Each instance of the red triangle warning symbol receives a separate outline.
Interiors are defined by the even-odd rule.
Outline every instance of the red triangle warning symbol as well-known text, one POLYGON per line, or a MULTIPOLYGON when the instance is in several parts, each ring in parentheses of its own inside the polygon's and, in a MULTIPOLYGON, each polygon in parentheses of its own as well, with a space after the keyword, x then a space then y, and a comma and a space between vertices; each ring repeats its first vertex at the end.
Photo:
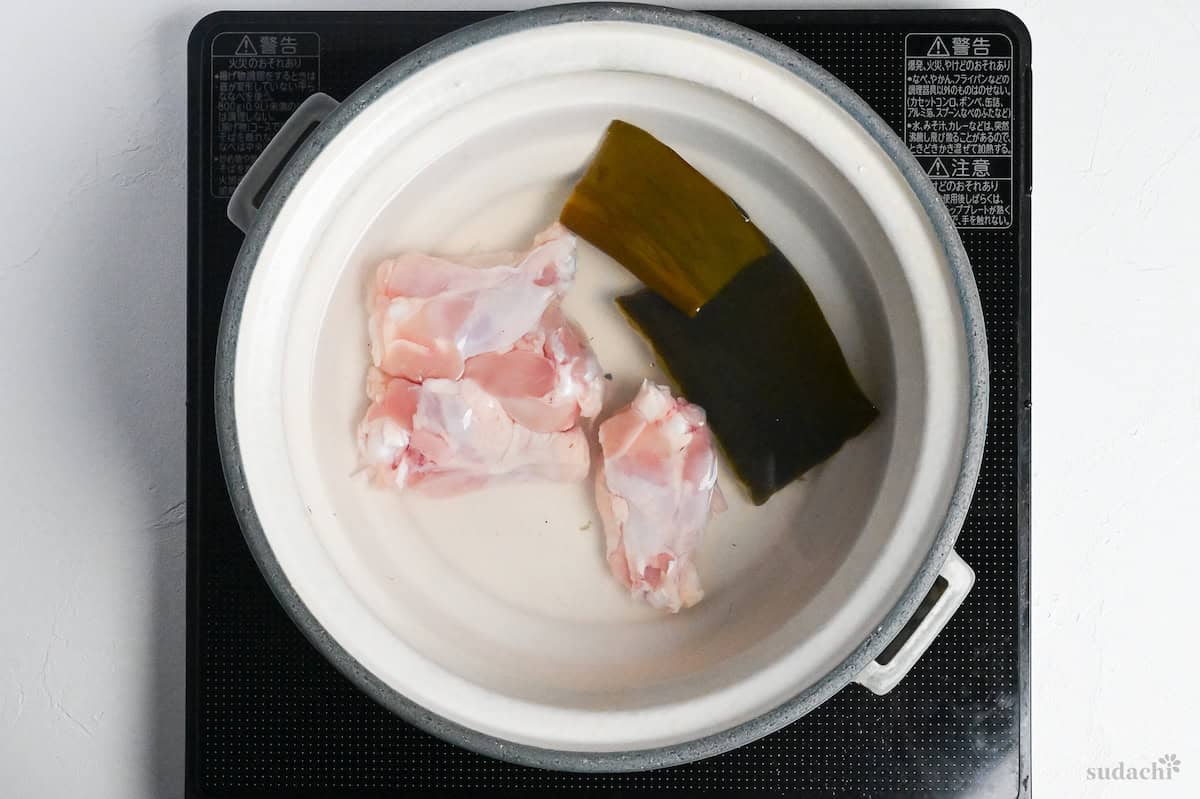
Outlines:
POLYGON ((930 177, 944 178, 950 176, 946 167, 941 158, 936 158, 929 168, 928 173, 930 177))
POLYGON ((257 55, 257 50, 248 35, 244 35, 237 47, 234 54, 237 56, 248 56, 257 55))

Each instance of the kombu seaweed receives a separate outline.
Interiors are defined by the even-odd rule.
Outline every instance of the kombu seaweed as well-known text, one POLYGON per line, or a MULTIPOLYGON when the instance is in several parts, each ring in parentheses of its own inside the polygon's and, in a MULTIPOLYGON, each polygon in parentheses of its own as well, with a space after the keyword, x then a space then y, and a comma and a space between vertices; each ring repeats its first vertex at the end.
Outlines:
POLYGON ((611 123, 597 152, 560 214, 560 222, 621 263, 647 287, 616 302, 651 344, 686 399, 703 407, 729 461, 757 505, 836 451, 849 439, 864 430, 879 413, 857 384, 834 335, 805 280, 729 196, 667 146, 636 126, 617 120, 611 123))

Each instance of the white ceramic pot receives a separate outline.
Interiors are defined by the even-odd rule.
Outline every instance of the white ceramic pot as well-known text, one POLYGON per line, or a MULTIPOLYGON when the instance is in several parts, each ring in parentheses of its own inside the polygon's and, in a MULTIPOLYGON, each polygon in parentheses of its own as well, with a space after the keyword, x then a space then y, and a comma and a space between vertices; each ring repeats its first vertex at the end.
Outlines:
MULTIPOLYGON (((848 89, 793 51, 737 26, 699 14, 632 6, 588 5, 526 11, 471 26, 395 63, 340 105, 320 96, 306 104, 248 176, 230 211, 249 231, 232 280, 221 331, 217 403, 226 476, 252 551, 281 601, 319 649, 369 694, 421 727, 478 751, 524 763, 584 771, 652 768, 714 754, 770 732, 807 712, 854 680, 884 693, 911 667, 970 589, 973 573, 951 552, 977 476, 986 414, 987 370, 982 318, 967 258, 934 189, 894 134, 848 89), (626 119, 656 134, 732 195, 808 279, 866 393, 883 409, 880 419, 828 461, 757 509, 723 471, 730 510, 713 521, 698 560, 707 598, 679 615, 665 615, 632 602, 607 574, 599 520, 587 485, 529 484, 496 487, 448 501, 390 494, 356 479, 355 423, 364 409, 363 379, 368 357, 363 300, 372 265, 400 248, 448 252, 520 247, 553 218, 612 118, 626 119), (886 667, 873 660, 903 627, 940 573, 950 586, 886 667), (254 200, 279 158, 311 123, 326 116, 285 166, 260 207, 254 200)), ((661 379, 649 349, 612 305, 614 295, 637 284, 620 266, 584 244, 567 309, 587 330, 605 369, 615 375, 608 407, 624 404, 645 375, 661 379)))

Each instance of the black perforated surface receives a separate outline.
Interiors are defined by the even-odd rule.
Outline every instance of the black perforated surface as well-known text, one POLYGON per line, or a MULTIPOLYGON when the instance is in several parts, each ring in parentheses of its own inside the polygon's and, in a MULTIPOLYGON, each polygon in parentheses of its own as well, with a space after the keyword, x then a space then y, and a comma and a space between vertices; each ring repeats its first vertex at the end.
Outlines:
POLYGON ((1005 33, 1014 41, 1016 220, 1010 229, 962 231, 982 297, 990 349, 991 410, 983 471, 957 550, 976 571, 977 584, 960 611, 903 683, 884 698, 853 685, 789 728, 729 754, 685 766, 643 774, 586 776, 533 770, 476 756, 417 731, 361 695, 311 648, 277 605, 245 547, 224 488, 214 434, 212 368, 220 303, 242 236, 225 218, 226 201, 212 192, 217 142, 213 135, 214 83, 223 79, 212 63, 212 41, 218 33, 313 31, 320 35, 319 87, 341 98, 373 73, 427 40, 483 16, 463 13, 221 13, 198 24, 190 45, 189 297, 188 788, 190 796, 326 796, 532 793, 613 796, 668 790, 715 795, 734 791, 797 796, 1015 796, 1028 793, 1027 583, 1028 579, 1027 481, 1028 401, 1028 39, 1019 23, 1000 12, 913 12, 758 12, 728 15, 808 55, 856 90, 899 132, 903 127, 906 32, 1005 33))

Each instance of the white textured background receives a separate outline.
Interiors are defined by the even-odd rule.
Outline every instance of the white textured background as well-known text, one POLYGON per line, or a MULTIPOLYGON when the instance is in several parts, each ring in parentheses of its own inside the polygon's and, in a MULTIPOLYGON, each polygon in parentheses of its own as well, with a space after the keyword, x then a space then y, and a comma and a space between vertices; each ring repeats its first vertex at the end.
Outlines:
MULTIPOLYGON (((188 0, 129 0, 108 4, 5 2, 5 47, 0 78, 0 466, 0 797, 173 797, 181 794, 183 760, 185 372, 185 40, 193 23, 219 6, 188 0)), ((1200 556, 1200 90, 1200 10, 1188 1, 1090 2, 1006 2, 1032 29, 1035 80, 1034 305, 1033 745, 1036 797, 1200 797, 1200 681, 1188 675, 1198 667, 1197 581, 1200 556), (1139 765, 1171 751, 1183 766, 1172 783, 1108 783, 1086 780, 1088 766, 1139 765)), ((335 1, 284 4, 261 0, 250 7, 334 8, 335 1)), ((407 6, 356 0, 355 8, 407 6)), ((729 0, 713 7, 766 6, 729 0)), ((451 0, 406 7, 453 7, 451 0)))

